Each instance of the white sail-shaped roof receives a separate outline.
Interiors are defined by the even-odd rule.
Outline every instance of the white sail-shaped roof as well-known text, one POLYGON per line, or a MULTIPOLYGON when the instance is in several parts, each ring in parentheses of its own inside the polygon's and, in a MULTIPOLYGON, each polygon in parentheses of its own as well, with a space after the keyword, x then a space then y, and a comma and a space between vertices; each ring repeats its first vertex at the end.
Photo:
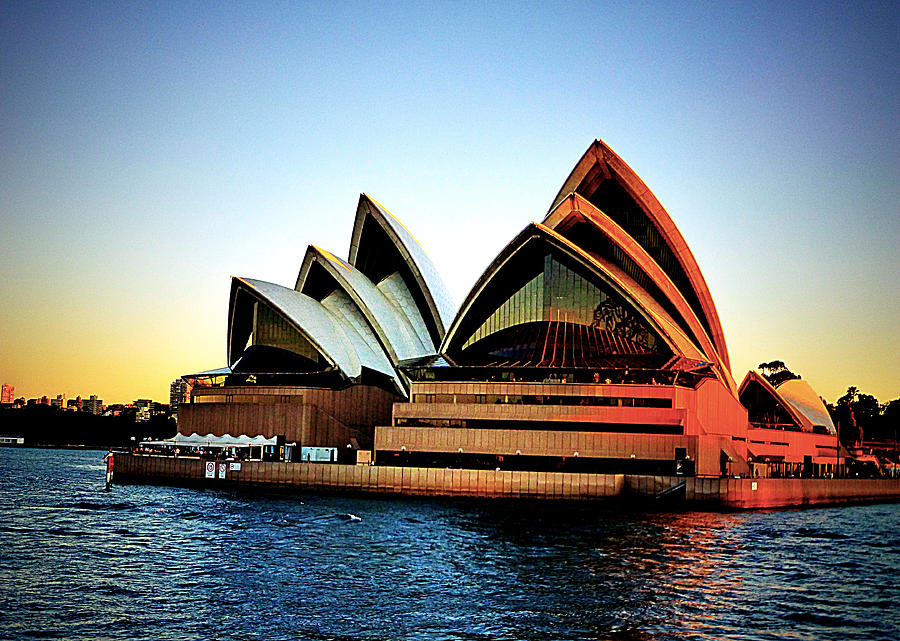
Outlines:
MULTIPOLYGON (((404 280, 426 323, 435 353, 453 317, 455 308, 440 276, 423 248, 405 226, 387 210, 366 194, 361 194, 358 206, 349 255, 349 263, 356 267, 377 285, 390 275, 367 263, 362 257, 374 254, 395 254, 397 266, 404 275, 404 280), (364 231, 369 221, 374 222, 389 242, 377 247, 365 247, 368 241, 364 231)), ((410 318, 410 322, 416 322, 417 318, 410 318)))
POLYGON ((295 290, 264 281, 236 277, 233 289, 233 298, 242 289, 261 301, 269 305, 278 312, 300 332, 328 361, 348 378, 358 378, 365 367, 393 378, 399 387, 399 381, 392 364, 386 355, 370 337, 360 335, 359 329, 339 318, 322 303, 295 290))
POLYGON ((836 429, 826 407, 821 399, 807 382, 801 379, 792 379, 782 383, 775 388, 779 396, 785 400, 789 405, 806 418, 813 427, 824 427, 830 435, 836 435, 836 429))
POLYGON ((389 355, 394 362, 434 354, 434 349, 420 338, 406 314, 392 304, 382 291, 358 269, 323 249, 310 246, 304 259, 295 289, 302 292, 308 280, 317 276, 312 270, 313 263, 320 264, 334 284, 345 292, 357 306, 389 355))

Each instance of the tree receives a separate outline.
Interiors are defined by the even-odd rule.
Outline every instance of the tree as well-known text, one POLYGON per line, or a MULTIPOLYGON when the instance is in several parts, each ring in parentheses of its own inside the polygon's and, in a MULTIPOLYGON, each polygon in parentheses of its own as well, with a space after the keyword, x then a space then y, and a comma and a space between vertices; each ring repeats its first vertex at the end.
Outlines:
POLYGON ((835 405, 828 408, 834 422, 840 426, 841 441, 847 444, 861 443, 863 441, 887 441, 896 440, 900 429, 900 398, 881 405, 874 396, 860 392, 857 387, 851 385, 843 396, 839 398, 835 405))
POLYGON ((873 439, 884 441, 891 441, 898 442, 900 439, 900 399, 896 399, 885 403, 880 406, 880 413, 873 436, 873 439))
POLYGON ((763 376, 774 388, 786 381, 794 379, 800 379, 801 376, 789 370, 783 361, 775 360, 770 362, 762 363, 757 367, 761 372, 763 376))
POLYGON ((854 415, 861 434, 860 435, 860 440, 880 440, 880 436, 878 433, 878 424, 880 417, 880 406, 877 399, 873 396, 860 393, 854 405, 854 415))
POLYGON ((832 416, 833 420, 838 426, 841 442, 847 444, 854 444, 860 441, 861 435, 855 419, 853 406, 858 395, 858 387, 850 386, 844 396, 838 399, 834 412, 832 416))
POLYGON ((847 388, 847 392, 837 401, 838 405, 844 404, 851 405, 855 402, 859 392, 857 387, 853 386, 847 388))
POLYGON ((132 444, 132 438, 139 440, 148 434, 158 438, 173 436, 177 430, 174 421, 163 416, 153 417, 149 423, 136 424, 133 416, 100 416, 85 412, 73 412, 46 405, 36 405, 18 409, 0 409, 0 423, 7 433, 24 436, 26 445, 44 445, 55 446, 78 445, 93 447, 125 446, 132 444))

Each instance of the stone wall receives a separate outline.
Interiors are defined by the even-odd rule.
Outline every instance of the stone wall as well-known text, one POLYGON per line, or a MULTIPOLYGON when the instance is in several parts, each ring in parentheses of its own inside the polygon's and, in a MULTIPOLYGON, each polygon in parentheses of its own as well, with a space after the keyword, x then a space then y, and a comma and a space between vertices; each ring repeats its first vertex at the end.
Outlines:
POLYGON ((178 431, 187 435, 195 432, 199 434, 265 436, 284 436, 287 442, 295 442, 301 445, 344 447, 354 439, 359 447, 369 449, 372 445, 374 425, 390 421, 392 403, 399 398, 394 394, 373 386, 358 385, 340 390, 292 387, 244 387, 202 388, 193 392, 192 402, 179 405, 178 431))
MULTIPOLYGON (((746 479, 606 474, 587 474, 498 470, 480 470, 251 461, 241 461, 240 470, 231 470, 229 462, 214 462, 216 478, 205 478, 205 461, 196 458, 145 456, 116 453, 115 458, 115 481, 220 487, 247 486, 293 488, 301 490, 382 494, 561 499, 583 500, 608 499, 624 494, 650 498, 683 482, 685 505, 705 509, 751 509, 894 500, 900 500, 900 479, 746 479), (225 479, 218 478, 219 465, 225 465, 225 479)), ((676 504, 670 501, 665 506, 672 507, 676 504)))
POLYGON ((728 508, 743 509, 782 507, 795 507, 822 504, 831 504, 893 500, 900 500, 900 479, 774 479, 770 478, 750 479, 698 479, 691 479, 687 486, 686 499, 694 501, 716 503, 728 508))
POLYGON ((215 487, 235 486, 292 487, 302 490, 413 495, 577 499, 596 499, 609 498, 620 494, 624 486, 624 475, 572 474, 541 472, 453 469, 248 461, 241 462, 240 470, 231 470, 229 462, 215 462, 216 479, 205 478, 205 462, 199 459, 115 454, 115 482, 144 482, 148 483, 199 484, 215 487), (225 479, 218 479, 219 465, 226 465, 225 479))

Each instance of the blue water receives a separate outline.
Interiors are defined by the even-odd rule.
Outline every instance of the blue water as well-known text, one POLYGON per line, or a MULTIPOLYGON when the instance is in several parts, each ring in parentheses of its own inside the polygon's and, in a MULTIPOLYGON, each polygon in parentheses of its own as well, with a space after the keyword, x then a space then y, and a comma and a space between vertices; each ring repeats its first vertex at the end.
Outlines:
POLYGON ((620 639, 900 639, 900 504, 741 514, 648 513, 607 506, 498 501, 395 500, 187 489, 133 485, 104 492, 103 452, 0 449, 0 639, 620 639))

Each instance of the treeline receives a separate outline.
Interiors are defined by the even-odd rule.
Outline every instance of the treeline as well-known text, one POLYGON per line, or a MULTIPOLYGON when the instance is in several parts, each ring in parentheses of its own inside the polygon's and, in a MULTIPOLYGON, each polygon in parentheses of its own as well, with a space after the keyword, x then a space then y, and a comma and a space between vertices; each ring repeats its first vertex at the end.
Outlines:
POLYGON ((0 434, 24 437, 26 446, 55 446, 122 447, 147 438, 159 439, 173 437, 177 431, 175 419, 165 416, 154 416, 145 422, 136 422, 134 412, 126 412, 119 416, 100 416, 85 412, 73 412, 46 405, 33 405, 17 409, 0 409, 0 434))
POLYGON ((874 396, 862 393, 855 387, 850 387, 845 395, 838 399, 836 403, 826 405, 833 421, 839 430, 841 442, 847 444, 865 441, 900 441, 900 398, 881 404, 874 396))

